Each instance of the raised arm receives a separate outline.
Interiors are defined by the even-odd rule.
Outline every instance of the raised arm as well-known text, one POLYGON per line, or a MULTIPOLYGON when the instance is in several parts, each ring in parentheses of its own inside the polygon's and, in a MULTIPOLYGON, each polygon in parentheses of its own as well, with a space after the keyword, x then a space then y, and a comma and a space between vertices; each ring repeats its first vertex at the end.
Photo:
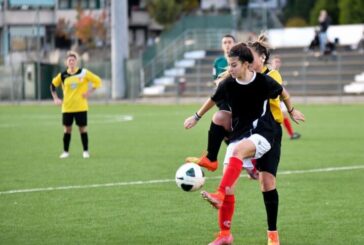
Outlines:
POLYGON ((205 113, 209 111, 216 103, 210 98, 200 107, 200 108, 194 115, 189 117, 185 120, 184 125, 185 129, 189 129, 195 126, 205 113))
POLYGON ((299 121, 303 121, 304 123, 305 119, 304 114, 299 111, 300 110, 295 109, 291 102, 289 93, 288 92, 284 87, 283 90, 281 94, 281 97, 283 101, 287 108, 289 114, 291 118, 295 123, 299 124, 298 120, 299 121))

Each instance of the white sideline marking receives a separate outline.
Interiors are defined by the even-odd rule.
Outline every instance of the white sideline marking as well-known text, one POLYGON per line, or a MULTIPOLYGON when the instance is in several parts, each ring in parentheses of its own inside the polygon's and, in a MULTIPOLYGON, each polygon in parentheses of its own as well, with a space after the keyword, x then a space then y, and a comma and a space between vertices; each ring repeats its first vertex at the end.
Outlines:
MULTIPOLYGON (((131 115, 93 115, 88 119, 89 123, 94 124, 114 123, 123 122, 128 122, 134 120, 134 117, 131 115)), ((55 116, 45 116, 39 115, 41 116, 34 116, 31 118, 40 119, 50 119, 48 120, 44 120, 39 123, 40 122, 37 122, 36 126, 43 125, 47 125, 45 126, 53 125, 60 120, 59 117, 55 116)), ((0 128, 11 128, 20 127, 25 124, 26 122, 29 127, 29 121, 25 120, 21 121, 23 122, 19 122, 11 123, 12 124, 6 123, 0 124, 0 128)))
MULTIPOLYGON (((4 191, 0 192, 0 195, 12 194, 21 193, 40 192, 53 191, 61 190, 80 189, 100 188, 105 187, 126 186, 135 185, 152 184, 167 183, 174 182, 174 179, 163 179, 159 180, 139 181, 124 182, 108 183, 102 184, 82 185, 68 186, 52 187, 42 188, 24 189, 12 190, 4 191)), ((338 167, 334 167, 317 169, 281 171, 277 174, 282 175, 301 174, 310 173, 328 172, 339 171, 344 171, 349 170, 364 169, 364 165, 358 165, 356 166, 338 167)), ((206 177, 206 179, 220 179, 222 176, 217 176, 215 177, 206 177)), ((244 174, 240 176, 247 176, 244 174)))

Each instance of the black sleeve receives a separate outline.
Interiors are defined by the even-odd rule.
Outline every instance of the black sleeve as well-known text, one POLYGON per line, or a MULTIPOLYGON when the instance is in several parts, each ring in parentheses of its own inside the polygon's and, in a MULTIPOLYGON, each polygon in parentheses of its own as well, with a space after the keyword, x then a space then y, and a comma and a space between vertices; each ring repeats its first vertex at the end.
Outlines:
POLYGON ((56 91, 56 87, 52 84, 54 83, 51 83, 50 88, 52 92, 56 91))
POLYGON ((270 98, 275 98, 282 93, 283 89, 283 88, 277 81, 272 78, 268 76, 264 76, 266 77, 266 81, 268 92, 269 99, 270 98))
POLYGON ((227 95, 226 91, 226 87, 227 79, 224 79, 226 80, 221 81, 218 86, 216 90, 215 89, 215 93, 211 96, 211 100, 213 100, 215 102, 222 101, 226 99, 226 95, 227 95))

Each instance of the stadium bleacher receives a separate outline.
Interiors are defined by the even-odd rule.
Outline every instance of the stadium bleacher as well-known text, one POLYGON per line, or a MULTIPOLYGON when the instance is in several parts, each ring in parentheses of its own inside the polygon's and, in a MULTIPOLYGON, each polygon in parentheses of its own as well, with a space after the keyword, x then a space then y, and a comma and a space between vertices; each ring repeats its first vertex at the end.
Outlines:
MULTIPOLYGON (((364 84, 362 81, 360 85, 352 85, 352 89, 345 89, 357 76, 363 72, 364 66, 364 62, 363 55, 356 51, 352 50, 347 46, 339 46, 334 54, 318 57, 309 52, 304 52, 302 48, 282 48, 274 50, 273 53, 280 56, 283 62, 281 73, 288 89, 293 95, 307 95, 311 96, 320 95, 326 96, 335 95, 340 95, 344 93, 355 94, 364 93, 364 84), (363 89, 354 90, 359 87, 363 89)), ((163 77, 164 81, 168 80, 157 93, 144 93, 144 96, 180 96, 191 97, 208 96, 213 91, 214 87, 212 79, 212 65, 215 58, 222 53, 218 50, 206 50, 205 55, 196 58, 193 62, 193 66, 184 66, 183 71, 170 69, 165 71, 163 77), (182 88, 179 82, 181 78, 184 83, 182 88)))

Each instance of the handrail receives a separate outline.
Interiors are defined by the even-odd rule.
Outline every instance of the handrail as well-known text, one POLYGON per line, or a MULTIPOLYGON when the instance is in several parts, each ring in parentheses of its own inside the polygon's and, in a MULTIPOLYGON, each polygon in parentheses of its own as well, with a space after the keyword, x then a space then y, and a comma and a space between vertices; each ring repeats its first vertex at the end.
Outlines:
POLYGON ((222 36, 226 34, 231 33, 231 29, 190 29, 185 31, 180 35, 176 39, 163 49, 158 51, 158 55, 156 55, 153 59, 143 66, 144 76, 144 84, 149 84, 162 72, 167 68, 172 66, 174 62, 181 58, 185 52, 194 50, 203 49, 220 49, 220 41, 222 36))

